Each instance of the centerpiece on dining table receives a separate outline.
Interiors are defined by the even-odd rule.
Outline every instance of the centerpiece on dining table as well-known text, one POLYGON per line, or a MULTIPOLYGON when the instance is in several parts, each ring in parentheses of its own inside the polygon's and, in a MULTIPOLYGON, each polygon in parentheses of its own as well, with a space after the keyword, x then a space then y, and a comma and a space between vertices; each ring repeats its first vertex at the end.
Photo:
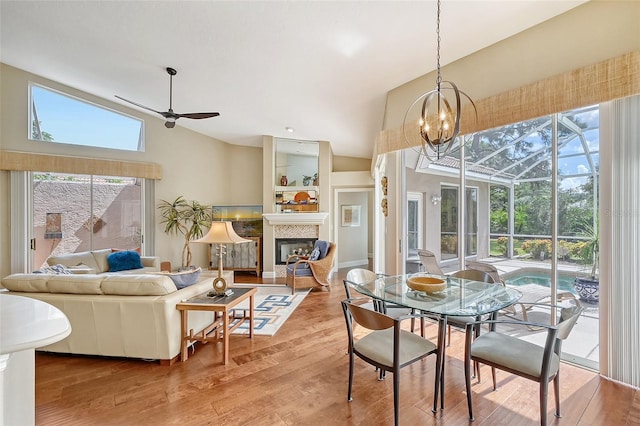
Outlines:
POLYGON ((447 285, 446 281, 440 278, 425 276, 413 276, 408 278, 406 283, 408 287, 415 291, 429 293, 433 293, 441 291, 446 289, 447 285))

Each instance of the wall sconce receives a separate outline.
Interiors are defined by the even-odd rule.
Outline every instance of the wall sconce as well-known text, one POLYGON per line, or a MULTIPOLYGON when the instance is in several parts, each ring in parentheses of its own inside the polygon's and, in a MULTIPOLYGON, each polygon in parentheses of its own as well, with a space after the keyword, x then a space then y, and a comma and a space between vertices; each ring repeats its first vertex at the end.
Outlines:
POLYGON ((442 198, 440 195, 433 195, 431 198, 431 202, 435 205, 437 205, 441 202, 442 198))

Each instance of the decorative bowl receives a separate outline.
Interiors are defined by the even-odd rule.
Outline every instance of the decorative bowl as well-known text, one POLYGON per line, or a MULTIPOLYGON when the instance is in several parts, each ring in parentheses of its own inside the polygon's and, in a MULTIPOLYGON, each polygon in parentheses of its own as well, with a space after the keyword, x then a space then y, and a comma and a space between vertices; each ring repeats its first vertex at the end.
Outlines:
POLYGON ((431 293, 441 291, 445 289, 447 285, 445 281, 441 279, 432 277, 419 276, 415 276, 407 279, 407 286, 413 290, 422 292, 431 293))

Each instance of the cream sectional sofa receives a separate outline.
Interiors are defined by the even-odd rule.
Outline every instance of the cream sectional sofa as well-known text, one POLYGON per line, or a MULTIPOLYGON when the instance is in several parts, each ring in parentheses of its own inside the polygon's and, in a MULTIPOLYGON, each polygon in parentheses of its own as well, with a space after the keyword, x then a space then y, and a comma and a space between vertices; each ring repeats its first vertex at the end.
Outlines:
MULTIPOLYGON (((72 332, 66 339, 40 349, 44 351, 78 354, 137 358, 158 360, 170 364, 177 359, 181 349, 181 331, 180 312, 175 308, 178 302, 211 290, 213 277, 202 278, 197 283, 179 290, 169 276, 162 274, 119 273, 46 274, 40 273, 12 274, 2 279, 2 284, 11 294, 34 298, 53 305, 65 313, 71 324, 72 332)), ((213 313, 208 312, 189 311, 189 328, 198 333, 213 321, 213 313)), ((97 266, 104 271, 103 264, 92 265, 85 263, 89 258, 83 257, 83 264, 93 268, 97 266)), ((63 263, 58 257, 54 264, 63 263)))
MULTIPOLYGON (((74 273, 90 273, 97 274, 109 272, 108 256, 113 252, 111 249, 97 250, 73 253, 55 256, 50 256, 47 260, 48 265, 55 265, 60 264, 68 268, 74 273)), ((159 258, 154 256, 142 256, 140 257, 143 268, 117 272, 120 274, 137 274, 156 271, 160 271, 159 258)))

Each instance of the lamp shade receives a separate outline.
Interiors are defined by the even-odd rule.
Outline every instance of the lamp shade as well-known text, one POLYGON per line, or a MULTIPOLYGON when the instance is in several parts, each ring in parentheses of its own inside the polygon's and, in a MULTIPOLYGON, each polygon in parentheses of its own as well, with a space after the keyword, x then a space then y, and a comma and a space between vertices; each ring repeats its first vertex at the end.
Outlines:
POLYGON ((236 244, 239 243, 248 242, 252 241, 243 238, 237 235, 232 226, 232 223, 228 221, 221 221, 217 222, 212 222, 211 227, 207 234, 201 238, 193 241, 197 243, 221 244, 232 243, 236 244))

